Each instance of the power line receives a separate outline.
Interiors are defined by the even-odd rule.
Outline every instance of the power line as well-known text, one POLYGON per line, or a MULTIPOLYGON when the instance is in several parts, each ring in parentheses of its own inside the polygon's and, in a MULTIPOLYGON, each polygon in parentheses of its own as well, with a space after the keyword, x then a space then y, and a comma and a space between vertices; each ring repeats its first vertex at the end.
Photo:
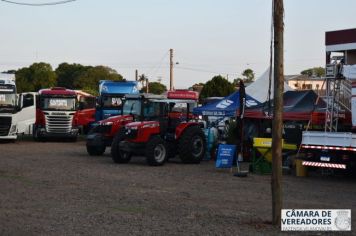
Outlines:
POLYGON ((18 5, 31 6, 45 6, 56 5, 65 4, 71 2, 78 1, 76 0, 67 0, 52 2, 36 3, 31 3, 21 2, 5 0, 1 0, 1 1, 6 3, 18 5))

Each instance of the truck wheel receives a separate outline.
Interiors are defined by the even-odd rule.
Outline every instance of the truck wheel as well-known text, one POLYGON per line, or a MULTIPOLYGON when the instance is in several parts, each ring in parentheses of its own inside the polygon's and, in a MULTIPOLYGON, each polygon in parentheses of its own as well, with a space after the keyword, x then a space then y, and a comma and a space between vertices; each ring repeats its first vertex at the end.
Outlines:
POLYGON ((147 163, 152 166, 158 166, 162 165, 166 162, 167 158, 167 149, 165 141, 160 137, 158 136, 152 136, 146 145, 145 155, 147 160, 147 163))
POLYGON ((105 151, 106 147, 104 146, 105 147, 99 146, 88 146, 87 144, 86 148, 89 155, 94 156, 98 156, 103 155, 103 154, 105 151))
POLYGON ((34 141, 38 142, 42 142, 43 140, 43 139, 39 134, 39 132, 36 126, 35 128, 34 126, 33 131, 33 137, 34 141))
POLYGON ((125 132, 124 129, 120 129, 114 138, 111 147, 111 152, 112 160, 116 163, 128 163, 131 159, 132 154, 128 152, 123 152, 125 151, 120 150, 119 146, 120 142, 124 140, 125 136, 125 132))
POLYGON ((206 149, 206 141, 205 136, 203 132, 200 127, 196 126, 191 126, 186 129, 183 133, 179 140, 178 149, 179 147, 179 156, 183 163, 201 163, 199 162, 203 159, 206 149))

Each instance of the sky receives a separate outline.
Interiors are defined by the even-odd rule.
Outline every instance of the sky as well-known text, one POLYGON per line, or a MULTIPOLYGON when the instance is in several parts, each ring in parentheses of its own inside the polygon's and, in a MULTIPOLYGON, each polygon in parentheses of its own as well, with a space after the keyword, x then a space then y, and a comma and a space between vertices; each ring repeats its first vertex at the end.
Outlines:
MULTIPOLYGON (((0 71, 24 67, 41 61, 50 63, 55 69, 59 63, 65 62, 89 65, 104 65, 112 67, 129 80, 134 80, 136 68, 139 74, 145 74, 152 81, 160 80, 169 88, 169 48, 174 49, 174 88, 187 88, 198 82, 204 83, 219 74, 228 77, 229 81, 241 76, 242 71, 250 67, 258 77, 269 67, 269 52, 271 20, 271 0, 189 0, 78 0, 64 5, 37 7, 22 6, 10 4, 0 1, 0 71)), ((285 43, 285 75, 298 74, 305 69, 317 66, 324 66, 325 51, 324 40, 326 31, 356 28, 356 0, 285 0, 285 43)), ((17 0, 21 2, 34 3, 52 2, 57 0, 17 0)))

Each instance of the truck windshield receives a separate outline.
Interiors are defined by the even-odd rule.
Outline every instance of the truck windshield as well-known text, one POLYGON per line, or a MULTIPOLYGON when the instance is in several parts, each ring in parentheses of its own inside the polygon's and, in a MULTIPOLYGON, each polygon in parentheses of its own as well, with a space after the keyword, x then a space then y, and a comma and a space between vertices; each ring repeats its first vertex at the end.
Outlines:
POLYGON ((126 115, 131 114, 136 115, 140 115, 141 113, 141 101, 139 100, 126 100, 123 106, 123 114, 126 115))
POLYGON ((122 98, 118 96, 111 96, 105 95, 107 96, 103 96, 102 101, 102 106, 103 108, 116 109, 120 109, 122 106, 122 98))
POLYGON ((41 108, 44 110, 56 110, 71 111, 75 111, 76 109, 76 98, 70 97, 71 98, 61 97, 46 97, 41 99, 41 108))
POLYGON ((14 107, 16 104, 16 96, 15 94, 7 93, 0 93, 0 107, 14 107))

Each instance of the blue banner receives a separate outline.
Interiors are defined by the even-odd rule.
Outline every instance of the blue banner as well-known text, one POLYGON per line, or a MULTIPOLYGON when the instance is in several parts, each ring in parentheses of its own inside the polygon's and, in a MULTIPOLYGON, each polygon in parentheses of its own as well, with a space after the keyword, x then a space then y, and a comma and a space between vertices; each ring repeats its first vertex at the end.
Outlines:
POLYGON ((233 161, 236 151, 236 145, 232 145, 220 144, 218 148, 218 152, 216 162, 216 168, 232 168, 232 165, 233 161))

